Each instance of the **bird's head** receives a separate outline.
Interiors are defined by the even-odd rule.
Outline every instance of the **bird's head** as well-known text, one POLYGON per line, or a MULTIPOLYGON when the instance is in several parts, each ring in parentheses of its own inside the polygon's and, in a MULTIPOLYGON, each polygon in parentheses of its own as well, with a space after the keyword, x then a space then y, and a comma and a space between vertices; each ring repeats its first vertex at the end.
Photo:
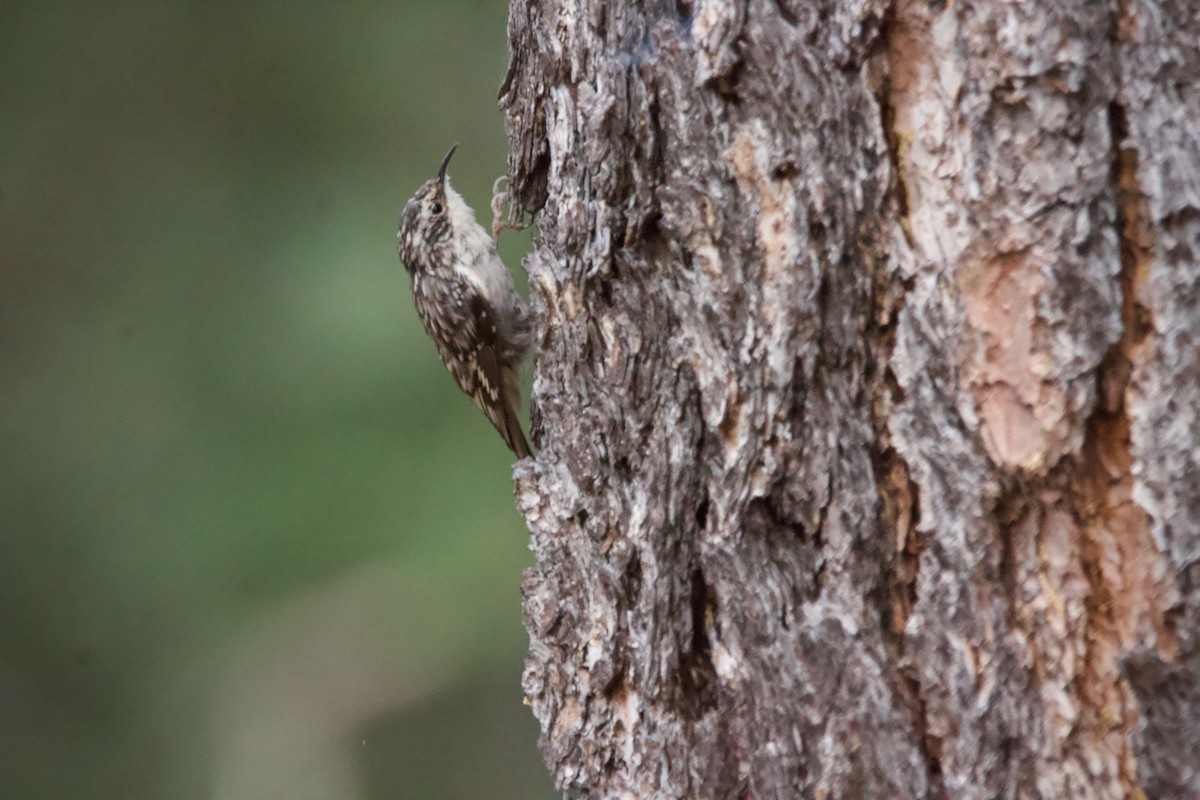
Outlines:
POLYGON ((456 149, 457 144, 450 148, 443 160, 435 177, 424 182, 404 207, 397 236, 397 245, 400 258, 409 272, 428 270, 433 259, 450 244, 454 233, 454 217, 465 204, 460 196, 450 186, 446 174, 448 164, 456 149))

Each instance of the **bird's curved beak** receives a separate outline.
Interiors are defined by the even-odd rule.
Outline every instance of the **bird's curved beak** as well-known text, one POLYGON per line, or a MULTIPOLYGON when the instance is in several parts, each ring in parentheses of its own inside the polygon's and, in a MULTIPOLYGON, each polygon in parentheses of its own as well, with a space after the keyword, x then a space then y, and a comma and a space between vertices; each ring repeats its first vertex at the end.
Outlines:
POLYGON ((437 173, 437 183, 440 185, 444 185, 448 163, 455 152, 458 144, 456 142, 449 150, 445 156, 441 164, 437 173))

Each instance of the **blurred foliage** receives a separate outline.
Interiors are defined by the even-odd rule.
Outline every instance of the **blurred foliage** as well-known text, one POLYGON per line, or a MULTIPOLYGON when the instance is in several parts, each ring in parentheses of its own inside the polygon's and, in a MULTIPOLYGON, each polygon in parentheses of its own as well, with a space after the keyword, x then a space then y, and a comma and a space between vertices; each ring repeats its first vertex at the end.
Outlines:
MULTIPOLYGON (((451 177, 487 224, 491 182, 504 168, 505 140, 494 98, 505 68, 505 5, 497 0, 317 3, 120 0, 111 3, 21 2, 0 4, 0 798, 474 798, 554 796, 536 747, 536 725, 521 701, 520 571, 528 561, 526 535, 512 503, 509 454, 481 414, 455 389, 418 325, 393 245, 399 209, 457 140, 451 177)), ((515 268, 529 241, 508 234, 501 251, 515 268)))

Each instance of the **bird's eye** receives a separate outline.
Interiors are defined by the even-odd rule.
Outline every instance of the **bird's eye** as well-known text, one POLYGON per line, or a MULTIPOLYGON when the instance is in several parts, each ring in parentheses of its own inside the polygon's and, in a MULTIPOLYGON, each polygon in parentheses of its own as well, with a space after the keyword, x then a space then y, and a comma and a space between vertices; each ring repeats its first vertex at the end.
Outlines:
POLYGON ((443 204, 436 202, 432 204, 430 209, 432 214, 436 215, 440 215, 444 210, 443 204))

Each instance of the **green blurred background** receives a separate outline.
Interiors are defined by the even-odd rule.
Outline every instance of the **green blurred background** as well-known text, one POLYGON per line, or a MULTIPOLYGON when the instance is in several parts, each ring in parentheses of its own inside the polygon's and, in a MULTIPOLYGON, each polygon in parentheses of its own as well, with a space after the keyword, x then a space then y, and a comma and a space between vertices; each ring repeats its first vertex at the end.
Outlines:
MULTIPOLYGON (((454 388, 415 317, 393 243, 400 207, 454 141, 461 142, 450 175, 486 225, 492 180, 503 171, 506 144, 495 98, 506 65, 505 3, 495 0, 292 3, 140 2, 3 2, 0 16, 0 799, 93 798, 289 798, 537 798, 554 796, 536 747, 537 726, 522 703, 519 681, 526 639, 520 623, 519 577, 528 560, 525 529, 513 508, 509 453, 481 414, 454 388)), ((507 233, 501 252, 516 267, 529 241, 507 233)))

